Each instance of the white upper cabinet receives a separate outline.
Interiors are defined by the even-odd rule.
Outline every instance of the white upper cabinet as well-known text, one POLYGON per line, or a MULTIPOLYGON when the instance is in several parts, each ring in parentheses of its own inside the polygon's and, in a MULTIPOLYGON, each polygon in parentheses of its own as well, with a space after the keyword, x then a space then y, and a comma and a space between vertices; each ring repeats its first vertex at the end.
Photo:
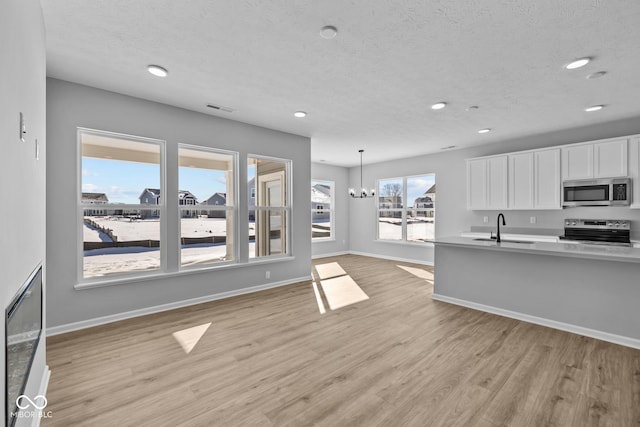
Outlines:
POLYGON ((560 148, 556 148, 509 154, 509 178, 508 182, 509 194, 509 209, 518 210, 547 209, 561 209, 560 148))
POLYGON ((597 178, 620 177, 627 176, 628 172, 628 146, 626 138, 590 143, 571 145, 562 148, 562 180, 586 179, 597 178))
POLYGON ((633 191, 631 208, 640 209, 640 136, 631 138, 629 145, 629 175, 632 180, 632 191, 633 191))
POLYGON ((561 199, 560 148, 540 150, 534 152, 534 209, 561 209, 561 199))
POLYGON ((486 189, 487 185, 486 176, 486 160, 484 159, 467 160, 467 208, 473 210, 486 209, 486 189))
POLYGON ((509 209, 534 209, 534 152, 526 152, 524 153, 516 153, 508 155, 509 162, 508 167, 508 175, 509 173, 508 186, 509 193, 508 202, 509 209))
POLYGON ((595 143, 594 146, 594 177, 598 178, 611 177, 626 177, 628 174, 628 147, 627 138, 595 143))
POLYGON ((467 160, 467 203, 468 209, 475 210, 480 210, 507 209, 507 155, 467 160))
POLYGON ((640 209, 640 134, 629 137, 617 138, 505 154, 471 159, 467 159, 467 207, 472 210, 498 210, 502 209, 523 210, 562 209, 562 180, 568 180, 625 177, 631 177, 633 193, 632 207, 640 209))
POLYGON ((594 151, 593 144, 586 144, 582 145, 562 147, 562 179, 565 180, 584 179, 593 178, 593 155, 594 151))

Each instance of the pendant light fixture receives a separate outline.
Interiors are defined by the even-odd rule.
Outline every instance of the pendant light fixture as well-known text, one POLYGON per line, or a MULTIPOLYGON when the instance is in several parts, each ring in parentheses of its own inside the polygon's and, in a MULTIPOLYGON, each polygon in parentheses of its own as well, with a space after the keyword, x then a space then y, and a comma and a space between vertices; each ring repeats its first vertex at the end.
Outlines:
POLYGON ((362 170, 362 158, 364 150, 360 149, 359 151, 360 155, 360 194, 356 196, 356 192, 354 188, 349 188, 349 193, 351 197, 356 198, 366 198, 375 196, 375 189, 367 190, 362 184, 363 171, 362 170))

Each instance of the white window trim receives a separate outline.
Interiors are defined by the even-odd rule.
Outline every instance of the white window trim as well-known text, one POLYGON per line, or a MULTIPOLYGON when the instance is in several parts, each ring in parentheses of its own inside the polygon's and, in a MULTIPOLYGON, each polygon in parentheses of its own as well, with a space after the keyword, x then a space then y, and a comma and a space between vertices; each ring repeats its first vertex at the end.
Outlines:
POLYGON ((312 208, 311 213, 312 225, 313 223, 313 213, 317 213, 321 212, 324 213, 328 211, 330 215, 330 236, 326 237, 320 237, 312 238, 312 243, 321 242, 330 242, 336 240, 335 231, 335 205, 336 201, 335 196, 335 181, 331 180, 323 179, 312 179, 310 183, 317 182, 325 182, 330 184, 330 188, 331 208, 329 209, 316 209, 312 208))
MULTIPOLYGON (((165 195, 166 187, 166 141, 157 139, 119 133, 86 128, 78 126, 77 131, 76 156, 76 183, 77 195, 76 199, 77 253, 77 268, 76 275, 78 284, 88 284, 99 283, 106 280, 104 277, 84 278, 84 209, 92 207, 90 203, 82 203, 82 143, 81 138, 82 134, 90 134, 142 142, 158 145, 160 150, 160 203, 152 206, 160 211, 160 265, 158 269, 148 271, 132 272, 110 275, 108 279, 123 278, 129 279, 166 273, 167 257, 167 231, 165 195)), ((147 209, 149 205, 137 204, 125 205, 108 203, 103 205, 104 209, 115 207, 119 209, 147 209)))
MULTIPOLYGON (((258 206, 258 202, 257 197, 254 197, 254 207, 247 207, 247 219, 251 210, 257 211, 280 210, 285 212, 285 227, 285 240, 286 250, 284 254, 279 254, 249 257, 249 248, 250 242, 248 233, 244 238, 249 264, 272 259, 286 259, 294 256, 291 244, 292 239, 291 235, 292 233, 291 220, 293 209, 293 160, 256 154, 248 153, 246 158, 248 163, 249 158, 285 163, 285 189, 286 193, 285 202, 285 206, 278 207, 258 206)), ((255 177, 255 186, 259 185, 257 175, 255 177)), ((249 180, 247 175, 244 185, 247 186, 249 180)))
POLYGON ((377 193, 375 203, 376 201, 376 241, 380 242, 402 244, 415 245, 420 246, 432 244, 433 240, 429 240, 422 242, 408 240, 407 219, 409 211, 421 211, 426 212, 430 210, 429 208, 416 208, 408 207, 407 186, 407 182, 409 179, 427 176, 435 176, 435 173, 425 173, 410 176, 383 178, 376 180, 376 189, 377 193), (380 208, 379 196, 381 198, 380 183, 382 181, 389 181, 392 180, 402 180, 402 208, 380 208), (380 238, 380 223, 379 221, 381 212, 401 212, 402 228, 401 239, 386 239, 380 238))
MULTIPOLYGON (((177 152, 179 157, 180 149, 188 149, 233 156, 233 194, 235 202, 233 206, 221 205, 208 205, 201 207, 195 204, 178 206, 178 271, 185 271, 196 270, 200 271, 214 269, 220 266, 237 264, 240 263, 239 236, 238 216, 239 212, 239 153, 227 150, 189 144, 179 143, 177 152), (233 255, 233 260, 216 262, 206 264, 189 266, 182 266, 181 255, 181 228, 182 224, 180 211, 187 210, 193 210, 207 210, 216 211, 221 210, 233 212, 233 229, 231 234, 234 240, 233 255)), ((180 166, 178 164, 178 182, 179 180, 179 170, 180 166)), ((227 229, 227 236, 229 234, 227 229)))

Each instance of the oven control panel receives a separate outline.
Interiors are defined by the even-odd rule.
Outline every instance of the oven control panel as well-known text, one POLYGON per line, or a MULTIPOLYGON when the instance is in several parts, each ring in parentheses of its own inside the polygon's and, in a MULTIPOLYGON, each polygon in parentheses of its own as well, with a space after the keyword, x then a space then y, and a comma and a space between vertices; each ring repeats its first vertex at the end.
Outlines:
POLYGON ((630 230, 630 221, 628 220, 597 219, 565 219, 565 228, 575 228, 609 230, 613 229, 626 230, 630 230))

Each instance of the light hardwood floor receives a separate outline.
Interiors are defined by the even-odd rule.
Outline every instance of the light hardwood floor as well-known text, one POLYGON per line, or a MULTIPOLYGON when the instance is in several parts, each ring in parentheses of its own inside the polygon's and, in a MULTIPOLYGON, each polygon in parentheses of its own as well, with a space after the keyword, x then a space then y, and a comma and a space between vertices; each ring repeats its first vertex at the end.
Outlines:
POLYGON ((331 311, 314 267, 314 275, 326 312, 321 314, 311 281, 96 327, 47 339, 47 357, 52 374, 47 397, 52 418, 43 420, 43 426, 346 426, 640 426, 640 351, 576 335, 431 300, 433 285, 429 267, 349 255, 318 260, 313 264, 332 264, 319 270, 340 273, 333 263, 337 263, 369 298, 331 311), (172 334, 183 330, 196 333, 187 344, 195 345, 188 355, 172 334), (198 342, 196 337, 211 323, 198 342), (204 324, 199 331, 187 330, 204 324))

